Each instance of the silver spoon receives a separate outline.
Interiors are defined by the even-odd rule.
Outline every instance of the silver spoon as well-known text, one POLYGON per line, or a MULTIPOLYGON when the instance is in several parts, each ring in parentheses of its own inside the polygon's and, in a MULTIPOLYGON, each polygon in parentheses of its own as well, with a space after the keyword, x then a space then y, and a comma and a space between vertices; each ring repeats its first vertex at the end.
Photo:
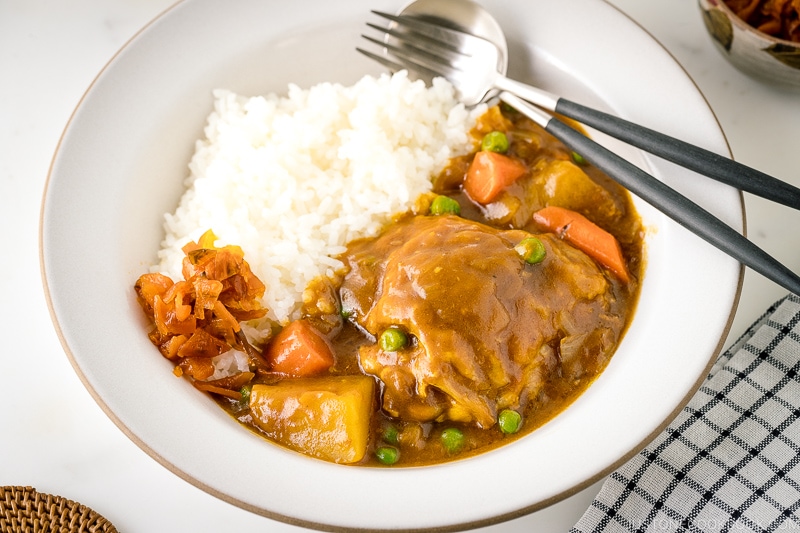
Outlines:
MULTIPOLYGON (((398 16, 375 13, 394 22, 396 29, 369 25, 386 33, 385 41, 366 38, 383 46, 388 55, 399 62, 359 49, 362 53, 396 70, 406 68, 429 75, 443 75, 453 83, 465 103, 476 103, 490 97, 499 91, 499 98, 527 116, 629 190, 720 250, 790 291, 800 296, 800 277, 709 212, 657 179, 593 141, 578 131, 512 93, 508 89, 523 89, 513 84, 508 86, 503 65, 508 53, 504 35, 494 46, 495 54, 483 53, 487 47, 479 41, 498 37, 485 29, 499 27, 488 13, 472 1, 450 0, 417 0, 402 10, 398 16), (445 41, 438 51, 446 50, 439 69, 426 55, 437 57, 424 49, 431 41, 445 41), (491 79, 493 83, 458 83, 479 70, 479 80, 491 79), (451 52, 461 51, 464 42, 470 43, 460 66, 451 52), (442 10, 443 3, 448 4, 453 11, 442 10), (459 23, 445 17, 456 14, 459 23), (481 25, 470 26, 470 21, 480 21, 481 25), (435 12, 428 11, 430 5, 436 5, 435 12), (389 43, 393 37, 399 45, 389 43)), ((688 149, 704 158, 700 168, 717 165, 717 160, 729 162, 737 172, 748 171, 766 177, 759 182, 768 189, 776 182, 796 191, 797 207, 800 203, 800 191, 771 177, 700 148, 601 112, 593 110, 531 87, 532 92, 544 94, 541 99, 526 89, 518 91, 546 109, 563 114, 655 154, 681 164, 686 158, 682 151, 688 149), (673 149, 663 150, 661 144, 672 145, 673 149), (638 135, 644 135, 648 140, 643 143, 638 135), (618 129, 622 135, 614 135, 618 129)), ((689 156, 687 168, 696 169, 695 161, 689 156)), ((767 189, 768 197, 774 196, 773 191, 767 189)))

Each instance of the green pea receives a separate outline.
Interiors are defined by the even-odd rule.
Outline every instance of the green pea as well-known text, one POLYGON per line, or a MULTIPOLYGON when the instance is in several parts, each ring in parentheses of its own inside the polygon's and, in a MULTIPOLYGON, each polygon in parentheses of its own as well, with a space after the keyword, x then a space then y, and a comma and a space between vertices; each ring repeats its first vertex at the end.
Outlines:
POLYGON ((390 426, 385 427, 382 438, 386 442, 390 444, 397 445, 399 442, 399 431, 397 427, 393 425, 388 425, 390 426))
POLYGON ((497 131, 492 131, 483 137, 481 145, 481 150, 502 153, 506 153, 509 148, 509 141, 507 136, 503 132, 497 131))
POLYGON ((244 404, 248 403, 249 401, 251 389, 252 387, 248 385, 244 385, 240 390, 241 398, 240 402, 244 404))
POLYGON ((240 394, 240 399, 231 407, 237 412, 245 410, 249 408, 249 405, 251 393, 251 385, 245 385, 239 390, 240 394))
POLYGON ((375 449, 375 455, 378 461, 383 464, 388 465, 395 464, 399 460, 400 454, 399 450, 397 448, 390 446, 383 446, 375 449))
POLYGON ((586 161, 583 156, 582 156, 576 152, 572 151, 571 156, 574 162, 579 165, 583 165, 586 164, 586 161))
POLYGON ((466 439, 462 431, 456 428, 448 428, 443 430, 440 437, 443 446, 448 453, 456 453, 462 450, 465 444, 466 439))
POLYGON ((384 351, 391 352, 395 352, 405 347, 408 343, 407 335, 401 330, 395 327, 384 330, 380 336, 379 341, 380 348, 384 351))
POLYGON ((460 215, 460 204, 456 200, 446 196, 438 195, 432 202, 430 208, 430 213, 433 215, 440 215, 449 214, 460 215))
POLYGON ((523 240, 513 249, 519 254, 521 258, 529 264, 537 264, 544 260, 546 254, 546 250, 542 242, 538 238, 530 237, 523 240))
POLYGON ((510 409, 505 409, 498 414, 498 426, 503 433, 510 434, 518 432, 522 425, 522 417, 518 412, 510 409))

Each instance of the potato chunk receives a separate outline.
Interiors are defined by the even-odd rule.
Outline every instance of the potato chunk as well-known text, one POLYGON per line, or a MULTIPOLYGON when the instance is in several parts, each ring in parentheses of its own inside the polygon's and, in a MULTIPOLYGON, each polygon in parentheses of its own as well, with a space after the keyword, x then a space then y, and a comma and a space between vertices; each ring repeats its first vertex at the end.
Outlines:
POLYGON ((581 212, 601 209, 611 217, 616 217, 620 216, 619 210, 611 193, 594 181, 577 165, 569 161, 557 160, 552 160, 538 166, 536 170, 536 178, 542 185, 544 193, 543 198, 546 205, 558 206, 581 212))
POLYGON ((274 385, 253 385, 250 397, 250 408, 253 420, 268 436, 281 444, 311 456, 337 463, 352 463, 360 461, 365 455, 369 436, 370 418, 373 408, 375 383, 373 378, 361 375, 287 379, 274 385))

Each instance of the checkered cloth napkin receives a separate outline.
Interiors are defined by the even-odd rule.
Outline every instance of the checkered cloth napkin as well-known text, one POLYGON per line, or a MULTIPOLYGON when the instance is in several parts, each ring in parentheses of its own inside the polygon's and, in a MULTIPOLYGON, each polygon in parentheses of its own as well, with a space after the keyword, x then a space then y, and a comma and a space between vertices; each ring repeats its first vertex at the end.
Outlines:
POLYGON ((774 304, 729 350, 722 354, 698 392, 664 432, 606 480, 599 493, 571 533, 604 532, 687 532, 710 533, 735 531, 770 532, 783 531, 800 533, 800 297, 790 295, 774 304))

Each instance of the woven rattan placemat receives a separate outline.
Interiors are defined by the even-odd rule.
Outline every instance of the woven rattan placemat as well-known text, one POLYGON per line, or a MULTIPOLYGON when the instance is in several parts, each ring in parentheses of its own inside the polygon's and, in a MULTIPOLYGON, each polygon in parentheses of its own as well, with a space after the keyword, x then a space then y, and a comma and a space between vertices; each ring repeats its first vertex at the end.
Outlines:
POLYGON ((117 529, 109 521, 86 506, 59 496, 41 493, 30 487, 0 486, 0 533, 117 533, 117 529))

